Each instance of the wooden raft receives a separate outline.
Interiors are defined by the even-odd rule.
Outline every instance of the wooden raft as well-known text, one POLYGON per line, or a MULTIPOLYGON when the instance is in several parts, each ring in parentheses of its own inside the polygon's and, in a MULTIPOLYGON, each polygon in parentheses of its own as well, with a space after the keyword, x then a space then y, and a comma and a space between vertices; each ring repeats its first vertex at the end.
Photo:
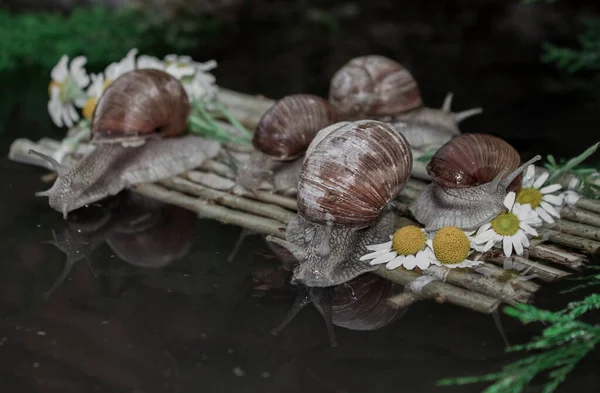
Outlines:
MULTIPOLYGON (((418 292, 407 291, 388 299, 388 305, 397 308, 405 307, 419 300, 432 299, 440 303, 449 303, 484 313, 494 313, 501 304, 530 303, 541 282, 559 280, 581 269, 589 260, 590 254, 597 254, 600 249, 600 201, 582 198, 573 206, 565 206, 561 212, 561 218, 554 224, 538 228, 539 237, 533 239, 525 257, 514 256, 507 260, 503 257, 501 249, 496 248, 479 256, 484 264, 472 269, 449 269, 434 266, 423 271, 402 269, 388 270, 383 265, 373 273, 404 286, 424 276, 438 277, 424 281, 418 292), (533 281, 524 274, 536 276, 533 281)), ((297 216, 296 196, 285 196, 262 191, 254 195, 235 185, 235 173, 228 164, 233 156, 243 161, 252 151, 252 146, 224 145, 224 152, 217 159, 207 161, 195 170, 154 183, 139 184, 131 187, 133 192, 193 211, 202 217, 284 239, 286 225, 297 216)), ((222 89, 219 98, 229 111, 248 128, 254 129, 263 113, 273 104, 273 100, 222 89)), ((9 156, 12 160, 49 168, 46 162, 26 154, 30 148, 48 154, 57 150, 61 142, 44 137, 37 142, 19 138, 13 142, 9 156)), ((406 224, 409 219, 405 217, 409 203, 416 198, 427 183, 412 177, 394 202, 398 212, 398 226, 406 224)), ((67 158, 67 164, 72 163, 91 150, 91 146, 82 143, 75 152, 67 158)))

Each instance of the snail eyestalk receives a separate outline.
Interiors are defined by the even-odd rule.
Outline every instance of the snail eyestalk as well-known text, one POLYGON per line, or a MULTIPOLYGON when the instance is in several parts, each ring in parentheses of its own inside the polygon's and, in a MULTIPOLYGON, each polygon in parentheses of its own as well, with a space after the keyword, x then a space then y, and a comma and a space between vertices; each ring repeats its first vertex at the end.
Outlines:
POLYGON ((449 113, 451 112, 451 105, 453 97, 453 93, 452 92, 448 92, 446 96, 443 103, 442 108, 443 111, 449 113))
POLYGON ((35 155, 49 162, 53 167, 59 176, 63 176, 65 173, 67 169, 67 167, 62 164, 52 157, 36 151, 32 149, 28 150, 28 154, 33 155, 35 155))
POLYGON ((483 108, 477 107, 479 108, 474 108, 467 110, 455 113, 452 114, 454 119, 455 123, 459 123, 470 117, 480 114, 483 112, 483 108))
POLYGON ((540 160, 541 160, 541 155, 537 155, 516 169, 500 182, 501 185, 505 188, 507 188, 510 184, 516 178, 522 173, 524 169, 536 162, 540 160))

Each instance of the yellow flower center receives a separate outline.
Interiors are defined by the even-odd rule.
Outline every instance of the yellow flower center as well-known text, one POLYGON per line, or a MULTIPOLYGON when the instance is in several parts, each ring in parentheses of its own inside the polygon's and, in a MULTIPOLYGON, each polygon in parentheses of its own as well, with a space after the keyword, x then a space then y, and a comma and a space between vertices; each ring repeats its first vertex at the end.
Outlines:
POLYGON ((422 230, 416 226, 412 225, 409 225, 396 230, 393 236, 392 247, 399 255, 411 255, 416 253, 424 248, 426 241, 426 237, 422 230))
POLYGON ((523 204, 530 204, 533 209, 539 206, 542 200, 542 194, 539 189, 533 188, 521 188, 518 192, 516 198, 516 202, 523 204))
POLYGON ((465 233, 461 229, 451 226, 440 228, 433 240, 433 247, 436 258, 443 264, 457 264, 463 262, 467 257, 471 249, 471 244, 465 233))
POLYGON ((91 121, 92 116, 97 102, 97 98, 95 97, 90 97, 85 103, 83 109, 82 108, 82 113, 86 119, 91 121))
POLYGON ((491 223, 495 232, 503 236, 511 236, 515 234, 519 229, 520 221, 514 213, 510 212, 500 213, 491 223))
POLYGON ((54 80, 52 80, 49 85, 48 88, 48 92, 50 96, 51 94, 52 88, 55 86, 59 87, 60 90, 62 84, 54 80))

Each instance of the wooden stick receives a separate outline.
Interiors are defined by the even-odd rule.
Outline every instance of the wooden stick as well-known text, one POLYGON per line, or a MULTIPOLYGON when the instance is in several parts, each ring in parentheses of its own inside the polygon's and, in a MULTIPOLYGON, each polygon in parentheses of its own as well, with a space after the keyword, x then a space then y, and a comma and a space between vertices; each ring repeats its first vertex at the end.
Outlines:
POLYGON ((523 279, 520 275, 514 273, 506 270, 495 265, 488 263, 483 264, 474 268, 475 272, 494 278, 501 282, 510 282, 515 288, 519 288, 532 293, 536 292, 540 289, 540 285, 532 281, 523 279))
POLYGON ((539 234, 555 243, 574 248, 578 250, 583 251, 589 253, 597 253, 600 249, 600 242, 594 240, 584 239, 577 236, 572 235, 555 231, 547 228, 538 228, 537 230, 539 234))
POLYGON ((600 215, 584 210, 568 206, 564 206, 560 212, 561 218, 580 223, 591 225, 596 227, 600 227, 600 215))
POLYGON ((571 234, 582 238, 599 241, 600 239, 600 228, 590 225, 573 222, 566 219, 561 219, 556 222, 552 229, 557 230, 563 233, 571 234))
POLYGON ((404 292, 397 295, 391 297, 386 300, 387 304, 391 307, 395 309, 405 308, 418 301, 424 298, 420 296, 411 292, 404 292))
MULTIPOLYGON (((516 256, 511 256, 511 262, 518 266, 530 268, 530 272, 537 275, 540 280, 547 282, 552 282, 563 278, 571 274, 569 273, 538 262, 532 261, 522 257, 516 256)), ((481 260, 487 261, 503 267, 506 259, 502 250, 493 249, 482 255, 481 260)))
POLYGON ((471 273, 462 269, 451 269, 438 266, 432 266, 423 272, 427 275, 437 276, 443 274, 447 283, 462 287, 491 297, 496 298, 513 305, 520 303, 529 303, 532 294, 526 290, 514 288, 511 283, 499 281, 493 278, 471 273), (441 270, 445 270, 445 272, 438 272, 441 270))
POLYGON ((157 182, 167 187, 173 189, 197 196, 206 200, 207 202, 212 201, 225 206, 251 213, 278 221, 284 225, 295 218, 296 214, 282 208, 260 202, 250 200, 240 196, 235 196, 225 192, 209 188, 179 177, 174 177, 157 182))
MULTIPOLYGON (((424 286, 421 291, 421 296, 434 299, 441 303, 447 302, 476 311, 484 313, 493 313, 499 306, 502 301, 479 293, 472 292, 438 280, 436 280, 424 286)), ((406 286, 421 275, 417 272, 405 270, 401 268, 393 270, 388 270, 383 266, 374 272, 378 275, 401 285, 406 286)))
POLYGON ((548 244, 539 244, 529 249, 529 257, 554 263, 567 267, 574 270, 580 270, 586 259, 584 255, 569 251, 563 250, 555 246, 548 244))
POLYGON ((213 204, 204 200, 188 196, 175 191, 171 191, 163 187, 149 183, 144 183, 130 187, 134 192, 152 198, 184 208, 195 212, 205 218, 213 219, 226 224, 230 224, 239 226, 263 233, 268 234, 282 238, 285 238, 285 225, 276 221, 241 212, 213 204))
POLYGON ((582 197, 583 198, 579 198, 575 204, 576 207, 593 212, 597 214, 600 214, 600 202, 599 200, 595 200, 582 197))

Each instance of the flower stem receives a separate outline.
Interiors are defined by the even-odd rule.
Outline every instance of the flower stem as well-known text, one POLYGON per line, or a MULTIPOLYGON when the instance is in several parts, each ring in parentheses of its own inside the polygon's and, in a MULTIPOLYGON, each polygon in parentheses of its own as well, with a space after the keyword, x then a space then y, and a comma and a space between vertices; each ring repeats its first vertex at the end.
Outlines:
POLYGON ((215 103, 216 108, 220 111, 220 112, 237 130, 244 134, 249 138, 251 139, 253 135, 250 131, 243 126, 236 118, 229 113, 225 107, 225 106, 220 103, 215 103))
POLYGON ((594 153, 600 145, 600 142, 597 142, 582 153, 578 156, 571 159, 566 163, 562 166, 554 168, 550 170, 550 175, 544 184, 550 184, 553 180, 558 178, 571 170, 582 162, 594 153))

